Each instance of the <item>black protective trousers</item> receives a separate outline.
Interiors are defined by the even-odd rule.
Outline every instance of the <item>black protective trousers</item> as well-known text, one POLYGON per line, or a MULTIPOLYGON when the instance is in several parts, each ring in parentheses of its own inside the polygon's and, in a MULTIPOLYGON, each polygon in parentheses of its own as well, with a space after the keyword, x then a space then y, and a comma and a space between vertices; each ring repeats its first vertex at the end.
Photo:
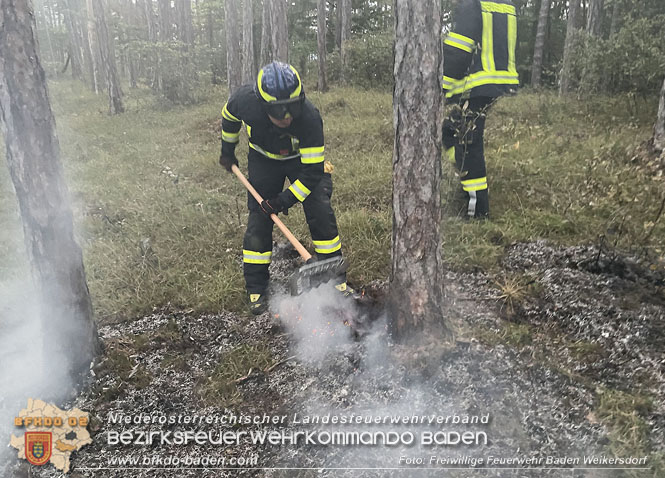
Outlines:
MULTIPOLYGON (((263 213, 254 197, 248 193, 248 204, 249 214, 248 223, 243 243, 244 267, 244 275, 248 294, 265 293, 269 283, 269 267, 272 242, 273 221, 263 213), (259 258, 258 262, 252 258, 259 258)), ((317 185, 302 203, 306 219, 319 259, 323 259, 341 255, 341 248, 333 246, 330 252, 320 253, 317 247, 318 242, 339 244, 338 232, 336 218, 331 205, 332 181, 330 173, 324 173, 323 177, 317 185)), ((301 166, 300 158, 282 161, 266 158, 261 155, 250 152, 248 160, 249 181, 264 199, 270 199, 282 192, 286 178, 293 182, 297 179, 301 166)), ((322 245, 323 250, 330 246, 322 245)))
POLYGON ((495 98, 487 97, 473 97, 468 99, 464 99, 453 105, 449 114, 444 120, 443 129, 443 140, 444 148, 448 151, 454 147, 454 155, 455 165, 460 173, 461 184, 468 200, 467 214, 472 217, 483 218, 489 216, 489 200, 484 152, 484 135, 486 115, 495 98))

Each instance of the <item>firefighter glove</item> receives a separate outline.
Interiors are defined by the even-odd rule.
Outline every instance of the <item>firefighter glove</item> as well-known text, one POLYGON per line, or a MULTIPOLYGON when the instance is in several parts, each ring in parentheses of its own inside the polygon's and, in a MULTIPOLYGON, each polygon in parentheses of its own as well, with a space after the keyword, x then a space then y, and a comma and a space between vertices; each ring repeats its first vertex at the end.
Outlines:
POLYGON ((235 156, 236 155, 227 155, 221 154, 219 160, 220 165, 224 167, 228 172, 232 172, 232 166, 234 165, 238 166, 238 161, 235 156))
POLYGON ((287 212, 288 207, 283 204, 278 197, 276 197, 271 199, 262 201, 260 205, 261 209, 269 218, 271 214, 277 214, 281 212, 287 212))

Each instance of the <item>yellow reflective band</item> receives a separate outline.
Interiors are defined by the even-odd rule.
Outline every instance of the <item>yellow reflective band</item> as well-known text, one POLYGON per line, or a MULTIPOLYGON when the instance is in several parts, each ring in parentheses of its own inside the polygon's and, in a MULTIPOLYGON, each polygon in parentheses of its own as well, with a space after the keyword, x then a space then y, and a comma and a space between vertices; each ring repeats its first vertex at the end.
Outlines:
POLYGON ((296 89, 290 96, 290 98, 294 98, 298 97, 301 93, 302 89, 302 83, 300 77, 298 73, 295 69, 294 67, 289 65, 290 68, 298 79, 298 85, 296 89))
POLYGON ((271 264, 271 259, 272 253, 271 251, 267 252, 260 252, 247 250, 243 250, 243 262, 250 264, 271 264))
POLYGON ((459 81, 459 80, 449 77, 448 77, 444 75, 443 78, 442 85, 443 89, 448 89, 452 88, 455 83, 455 82, 459 81))
POLYGON ((491 2, 481 1, 481 8, 483 12, 494 13, 499 13, 512 15, 516 15, 516 10, 513 5, 497 3, 495 2, 491 2))
POLYGON ((227 107, 228 103, 228 101, 224 106, 222 110, 222 117, 226 119, 233 122, 241 122, 241 120, 237 118, 229 112, 227 107))
POLYGON ((331 240, 321 241, 312 240, 315 247, 315 252, 322 254, 329 254, 337 251, 341 249, 341 241, 339 236, 338 236, 331 240))
POLYGON ((449 148, 445 151, 446 156, 450 162, 454 164, 456 162, 455 155, 455 148, 454 146, 449 148))
POLYGON ((472 53, 475 43, 472 39, 456 33, 452 32, 451 31, 444 41, 444 43, 449 45, 463 50, 467 52, 472 53))
POLYGON ((490 84, 518 85, 519 81, 517 73, 506 71, 497 71, 487 72, 483 71, 483 72, 474 73, 461 80, 453 80, 453 85, 446 87, 445 83, 443 88, 447 90, 446 97, 448 98, 472 89, 478 86, 490 84))
POLYGON ((284 160, 293 159, 299 157, 299 154, 285 155, 275 154, 264 150, 264 149, 253 143, 249 142, 249 147, 250 147, 266 157, 277 160, 284 160))
POLYGON ((311 192, 300 180, 296 180, 289 188, 289 189, 300 202, 302 202, 308 197, 311 192))
POLYGON ((277 98, 269 94, 263 90, 262 85, 262 80, 261 82, 264 72, 262 68, 258 75, 257 80, 257 84, 260 94, 264 100, 268 102, 277 100, 277 98))
POLYGON ((300 148, 301 162, 304 164, 316 164, 324 161, 324 146, 316 147, 300 148))
POLYGON ((492 14, 484 11, 482 12, 483 26, 483 30, 482 50, 481 54, 483 69, 485 71, 493 71, 496 69, 494 60, 493 43, 493 18, 492 14))
POLYGON ((251 138, 251 133, 252 127, 250 125, 246 125, 247 132, 248 138, 251 138))
POLYGON ((473 179, 469 180, 465 180, 461 181, 462 186, 464 191, 474 191, 483 190, 488 188, 487 184, 487 180, 486 176, 481 178, 473 179))
POLYGON ((239 139, 240 133, 232 133, 224 131, 222 131, 222 140, 229 143, 238 143, 239 139))
POLYGON ((507 18, 508 51, 508 71, 516 74, 516 66, 515 57, 517 34, 517 21, 515 15, 509 15, 507 18))
POLYGON ((250 302, 252 303, 256 302, 260 299, 261 295, 262 294, 250 294, 250 302))

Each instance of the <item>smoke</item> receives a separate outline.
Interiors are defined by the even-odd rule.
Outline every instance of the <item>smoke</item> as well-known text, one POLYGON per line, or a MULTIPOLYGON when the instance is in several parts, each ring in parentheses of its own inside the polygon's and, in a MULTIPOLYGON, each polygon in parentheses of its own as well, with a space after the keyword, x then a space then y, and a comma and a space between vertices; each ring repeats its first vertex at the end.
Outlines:
POLYGON ((330 353, 338 352, 353 343, 353 331, 351 326, 352 320, 359 314, 352 297, 345 297, 330 284, 325 284, 295 297, 282 295, 273 299, 271 303, 271 311, 277 318, 281 324, 295 340, 296 354, 300 360, 309 364, 318 364, 330 353))
MULTIPOLYGON (((52 345, 57 344, 58 337, 46 337, 42 325, 40 305, 32 281, 25 278, 8 283, 0 283, 0 476, 5 476, 12 455, 16 456, 16 450, 8 447, 11 434, 21 435, 22 431, 13 427, 13 418, 26 406, 28 397, 59 403, 70 396, 73 388, 72 382, 68 372, 68 358, 63 350, 52 345)), ((48 320, 57 320, 54 316, 48 320)))

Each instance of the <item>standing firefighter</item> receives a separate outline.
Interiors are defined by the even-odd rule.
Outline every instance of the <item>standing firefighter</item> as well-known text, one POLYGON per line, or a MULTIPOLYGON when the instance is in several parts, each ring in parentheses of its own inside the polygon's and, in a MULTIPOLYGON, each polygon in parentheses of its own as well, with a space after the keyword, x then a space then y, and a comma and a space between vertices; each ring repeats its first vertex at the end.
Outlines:
POLYGON ((489 214, 489 201, 483 143, 486 113, 497 97, 514 92, 518 84, 518 76, 515 65, 515 54, 517 30, 516 11, 510 0, 483 1, 479 0, 460 0, 454 15, 454 27, 444 41, 444 68, 443 87, 449 104, 453 105, 443 127, 443 141, 447 156, 460 172, 462 188, 468 198, 467 216, 478 218, 487 218, 489 214))
MULTIPOLYGON (((334 213, 331 206, 332 182, 330 173, 325 170, 323 124, 319 111, 306 99, 299 75, 293 67, 284 63, 274 62, 260 69, 255 85, 243 85, 229 99, 222 111, 222 145, 220 164, 230 171, 238 162, 235 156, 235 148, 239 140, 241 124, 245 123, 249 140, 248 167, 249 181, 265 200, 260 204, 248 193, 249 219, 243 243, 244 274, 251 312, 257 315, 266 310, 269 278, 269 265, 271 261, 273 223, 269 215, 285 212, 298 201, 302 203, 317 255, 321 260, 341 255, 341 244, 334 213), (287 190, 282 190, 286 177, 291 183, 287 190)), ((335 287, 343 293, 351 293, 343 276, 336 281, 335 287)))

